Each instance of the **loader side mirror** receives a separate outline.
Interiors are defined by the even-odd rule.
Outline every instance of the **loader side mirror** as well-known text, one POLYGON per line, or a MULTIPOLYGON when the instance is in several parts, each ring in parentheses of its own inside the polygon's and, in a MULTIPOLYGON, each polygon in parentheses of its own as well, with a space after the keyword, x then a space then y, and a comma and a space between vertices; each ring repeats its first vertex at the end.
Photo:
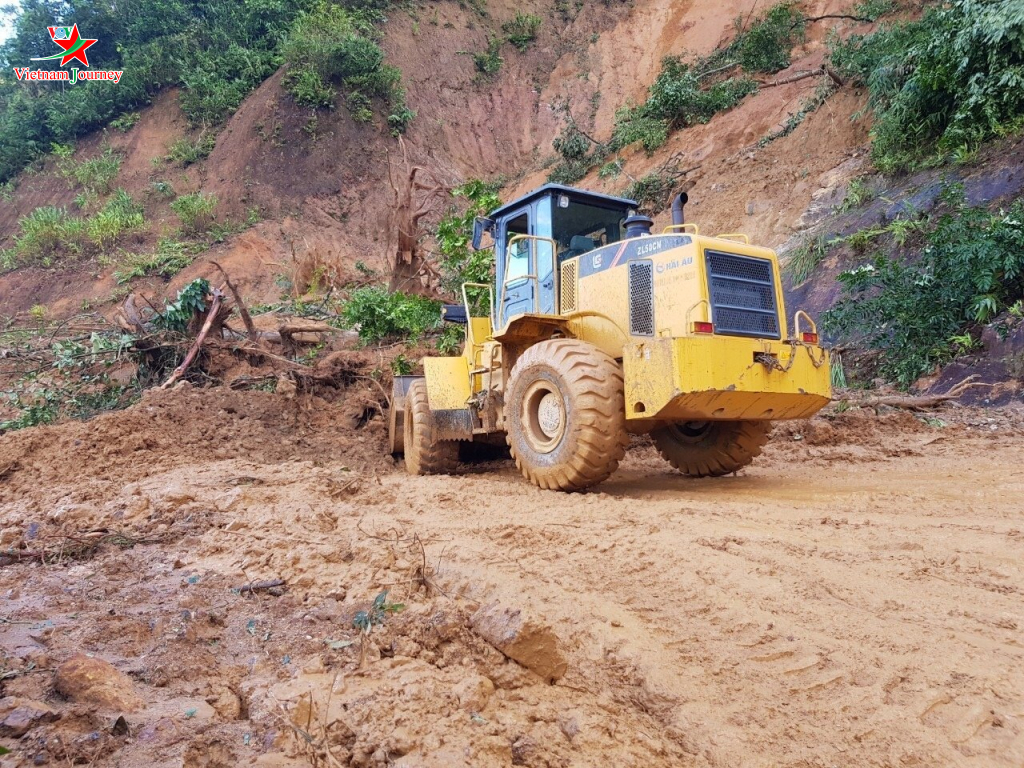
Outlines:
POLYGON ((474 222, 473 236, 472 241, 472 246, 474 250, 480 250, 482 243, 484 233, 493 231, 494 221, 484 217, 477 217, 474 222))

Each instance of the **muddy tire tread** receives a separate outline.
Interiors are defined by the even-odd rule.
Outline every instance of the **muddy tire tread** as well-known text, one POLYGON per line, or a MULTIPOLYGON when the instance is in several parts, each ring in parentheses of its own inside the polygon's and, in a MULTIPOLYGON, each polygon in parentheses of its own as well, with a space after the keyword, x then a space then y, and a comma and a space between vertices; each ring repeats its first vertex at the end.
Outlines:
POLYGON ((433 437, 433 419, 430 411, 425 380, 417 380, 410 385, 406 398, 404 448, 406 468, 409 473, 414 475, 451 474, 457 470, 459 447, 457 441, 438 440, 433 437))
MULTIPOLYGON (((529 368, 538 364, 546 364, 555 370, 568 386, 579 429, 575 439, 578 450, 565 461, 549 467, 534 466, 527 457, 517 451, 513 433, 515 426, 510 424, 507 439, 517 466, 524 477, 536 486, 550 490, 572 491, 585 489, 606 480, 618 467, 629 441, 625 428, 623 374, 620 366, 614 359, 592 345, 575 339, 555 339, 538 343, 526 350, 516 363, 510 375, 510 394, 515 392, 517 383, 529 368)), ((506 406, 511 408, 508 418, 519 418, 511 399, 506 406)))
POLYGON ((732 473, 748 465, 760 454, 770 435, 771 423, 763 421, 715 422, 708 437, 695 444, 679 443, 667 429, 654 429, 651 436, 660 455, 681 473, 695 477, 716 477, 732 473))

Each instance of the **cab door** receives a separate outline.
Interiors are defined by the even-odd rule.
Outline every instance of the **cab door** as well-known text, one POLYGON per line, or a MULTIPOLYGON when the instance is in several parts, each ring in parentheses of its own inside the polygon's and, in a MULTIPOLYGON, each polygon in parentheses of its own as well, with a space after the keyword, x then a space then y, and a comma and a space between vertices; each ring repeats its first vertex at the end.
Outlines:
POLYGON ((555 256, 549 240, 533 238, 551 238, 550 199, 542 198, 520 210, 512 212, 496 224, 499 235, 496 243, 499 262, 497 271, 498 278, 499 314, 497 326, 504 327, 510 319, 518 315, 537 312, 553 315, 555 307, 555 256), (528 235, 532 237, 517 240, 516 235, 528 235))

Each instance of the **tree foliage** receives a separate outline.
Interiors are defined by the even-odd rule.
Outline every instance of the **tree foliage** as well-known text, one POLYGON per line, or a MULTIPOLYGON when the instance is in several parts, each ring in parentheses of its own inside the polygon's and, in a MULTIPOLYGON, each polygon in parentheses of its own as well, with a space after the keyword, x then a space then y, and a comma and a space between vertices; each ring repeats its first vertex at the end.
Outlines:
POLYGON ((994 2, 990 0, 954 0, 928 9, 919 20, 890 24, 867 36, 854 36, 843 42, 832 40, 830 57, 838 72, 868 86, 870 108, 875 112, 871 155, 878 169, 892 171, 913 167, 924 160, 966 156, 985 140, 1024 128, 1024 4, 1017 2, 994 2))
POLYGON ((863 339, 868 347, 881 350, 880 373, 906 387, 937 364, 949 359, 954 347, 952 337, 976 323, 988 322, 1024 294, 1024 200, 1017 200, 1008 211, 992 213, 982 207, 967 207, 960 188, 953 186, 944 194, 949 209, 924 236, 925 243, 919 261, 911 262, 879 254, 860 267, 838 275, 845 294, 825 316, 826 326, 832 331, 863 339))

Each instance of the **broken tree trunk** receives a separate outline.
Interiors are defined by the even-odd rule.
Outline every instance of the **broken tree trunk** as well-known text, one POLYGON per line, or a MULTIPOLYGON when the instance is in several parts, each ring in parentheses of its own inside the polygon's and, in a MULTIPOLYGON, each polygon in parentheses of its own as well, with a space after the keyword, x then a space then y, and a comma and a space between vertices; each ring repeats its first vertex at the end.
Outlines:
POLYGON ((218 289, 212 289, 213 299, 208 309, 205 322, 184 360, 172 373, 169 379, 162 385, 161 389, 167 389, 182 376, 194 360, 205 339, 218 316, 222 300, 224 296, 223 292, 218 289))
POLYGON ((437 272, 420 246, 422 219, 434 210, 436 198, 448 191, 448 186, 438 180, 425 167, 410 165, 404 140, 399 136, 399 143, 402 153, 404 175, 400 187, 394 182, 389 164, 389 182, 395 195, 395 203, 392 216, 392 228, 397 234, 397 247, 392 259, 389 290, 431 296, 435 294, 437 272), (425 175, 431 178, 432 183, 425 183, 417 178, 425 175))

